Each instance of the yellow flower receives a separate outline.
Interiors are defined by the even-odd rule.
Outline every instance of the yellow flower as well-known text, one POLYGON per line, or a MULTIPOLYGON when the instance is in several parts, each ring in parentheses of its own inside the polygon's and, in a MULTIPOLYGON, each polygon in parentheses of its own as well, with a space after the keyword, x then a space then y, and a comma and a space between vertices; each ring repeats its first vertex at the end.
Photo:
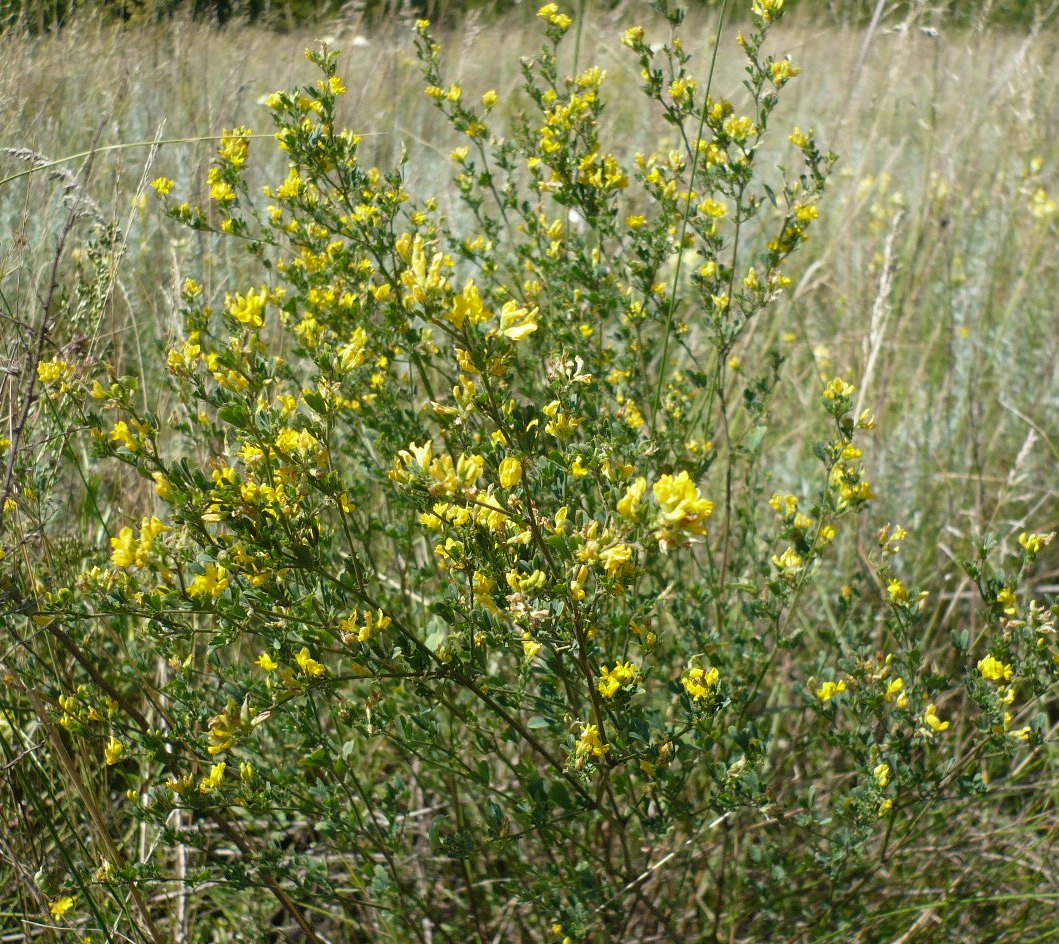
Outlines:
POLYGON ((1029 212, 1037 219, 1046 220, 1055 215, 1059 210, 1059 201, 1052 197, 1042 188, 1038 188, 1034 193, 1029 204, 1029 212))
POLYGON ((105 763, 110 767, 118 763, 124 755, 125 748, 123 743, 118 739, 111 737, 106 746, 104 752, 105 763))
POLYGON ((542 647, 541 643, 535 641, 527 630, 522 636, 522 644, 525 658, 531 660, 536 656, 542 647))
POLYGON ((660 508, 657 523, 664 527, 672 527, 695 534, 706 534, 705 523, 712 513, 714 506, 710 500, 701 497, 698 487, 692 482, 687 472, 683 471, 676 476, 664 475, 653 485, 652 492, 660 508))
POLYGON ((889 581, 887 588, 890 601, 896 603, 908 603, 907 591, 902 583, 899 579, 895 578, 889 581))
POLYGON ((714 219, 722 219, 727 215, 728 209, 724 202, 716 200, 711 197, 699 204, 698 208, 701 213, 714 219))
POLYGON ((218 152, 221 159, 236 167, 240 167, 244 165, 248 154, 249 142, 252 132, 248 127, 238 127, 230 131, 222 129, 222 141, 218 152))
POLYGON ((824 681, 814 694, 822 701, 828 701, 847 690, 846 685, 844 681, 832 682, 834 681, 824 681))
POLYGON ((70 896, 63 896, 49 903, 49 910, 53 919, 58 920, 72 908, 75 902, 74 898, 70 896))
POLYGON ((326 670, 325 666, 315 660, 311 657, 307 647, 303 647, 295 656, 295 660, 304 674, 310 677, 318 677, 324 674, 326 670))
POLYGON ((37 374, 38 380, 42 385, 47 386, 51 385, 59 381, 72 372, 72 368, 70 364, 62 360, 53 360, 51 361, 41 361, 37 366, 37 374))
POLYGON ((669 92, 674 102, 678 104, 682 104, 689 101, 696 87, 696 83, 693 79, 686 77, 679 77, 669 84, 669 92))
POLYGON ((503 335, 513 341, 517 342, 523 340, 538 329, 537 317, 539 310, 535 307, 529 309, 520 307, 513 301, 507 301, 502 308, 500 315, 500 330, 503 335))
POLYGON ((646 478, 638 477, 630 484, 622 498, 617 504, 617 511, 623 517, 630 519, 635 518, 641 505, 641 501, 646 490, 646 478))
POLYGON ((125 421, 118 421, 108 435, 111 441, 118 442, 131 452, 135 452, 139 447, 139 440, 133 435, 125 421))
POLYGON ((1004 588, 998 592, 996 597, 997 603, 1001 605, 1005 614, 1011 616, 1016 615, 1017 611, 1017 599, 1013 591, 1009 588, 1004 588))
POLYGON ((936 712, 936 705, 932 703, 927 706, 923 716, 924 722, 935 731, 942 732, 946 730, 950 727, 950 722, 946 721, 941 721, 936 712))
POLYGON ((724 132, 737 142, 742 142, 755 133, 757 129, 750 118, 746 116, 730 116, 723 122, 723 128, 724 132))
POLYGON ((637 666, 630 662, 616 663, 613 669, 608 669, 605 665, 601 671, 601 675, 597 686, 600 693, 606 698, 613 698, 624 686, 636 681, 638 674, 637 666))
POLYGON ((1006 681, 1011 679, 1013 674, 1013 667, 995 658, 991 655, 987 655, 977 663, 977 667, 981 675, 985 678, 991 681, 1006 681))
POLYGON ((576 744, 576 754, 578 758, 589 756, 601 757, 609 751, 609 746, 602 741, 597 725, 591 724, 584 724, 576 744))
POLYGON ((784 579, 791 580, 799 573, 803 565, 802 559, 792 547, 788 547, 781 555, 772 555, 772 562, 784 579))
POLYGON ((211 184, 210 191, 210 195, 212 199, 222 204, 229 203, 235 200, 236 196, 235 190, 228 182, 222 181, 216 181, 211 184))
POLYGON ((303 187, 303 182, 296 168, 291 167, 285 181, 275 190, 275 196, 282 198, 295 198, 301 194, 303 187))
POLYGON ((184 794, 193 787, 194 782, 193 775, 188 774, 182 777, 171 779, 166 782, 166 788, 178 794, 184 794))
POLYGON ((499 480, 502 487, 506 489, 510 488, 516 484, 521 480, 523 471, 521 463, 517 458, 511 457, 507 457, 501 463, 499 469, 499 480))
POLYGON ((618 543, 601 552, 599 556, 603 563, 607 576, 614 577, 622 573, 632 564, 633 550, 628 544, 618 543))
POLYGON ((1026 552, 1027 557, 1031 559, 1035 558, 1045 546, 1049 544, 1054 537, 1054 532, 1047 534, 1021 532, 1017 541, 1026 552))
POLYGON ((212 766, 210 773, 201 780, 199 787, 200 792, 205 793, 211 792, 216 789, 223 783, 226 766, 226 762, 220 762, 212 766))
POLYGON ((482 106, 488 110, 493 108, 498 103, 498 93, 494 90, 488 90, 481 96, 482 106))
POLYGON ((855 387, 838 377, 834 377, 826 386, 823 395, 826 400, 833 401, 840 398, 850 398, 855 391, 855 387))
POLYGON ((150 185, 159 195, 164 196, 170 193, 175 185, 175 181, 166 177, 158 177, 151 181, 150 185))
POLYGON ((125 568, 136 564, 136 544, 132 529, 124 526, 117 537, 110 539, 112 550, 112 564, 119 568, 125 568))
POLYGON ((697 667, 689 670, 681 681, 683 686, 692 698, 697 701, 709 697, 715 688, 719 680, 719 670, 714 667, 707 669, 697 667))
POLYGON ((156 537, 163 533, 172 530, 156 517, 142 519, 139 540, 135 539, 131 528, 122 528, 117 537, 110 540, 112 548, 112 562, 115 567, 124 568, 132 566, 143 566, 146 562, 156 537))
POLYGON ((891 775, 891 767, 886 763, 881 763, 873 769, 873 776, 879 787, 884 788, 888 785, 891 775))
POLYGON ((799 502, 797 496, 789 494, 783 497, 778 493, 774 493, 768 501, 769 506, 779 515, 786 517, 793 517, 797 511, 799 502))
POLYGON ((264 323, 264 310, 268 295, 267 291, 263 288, 259 293, 250 288, 245 296, 238 293, 225 295, 225 309, 236 321, 256 327, 261 327, 264 323))
POLYGON ((638 26, 627 28, 622 37, 622 44, 631 48, 636 46, 642 43, 644 38, 644 31, 642 27, 638 26))
POLYGON ((792 78, 800 74, 800 68, 793 66, 789 58, 780 60, 770 63, 770 72, 773 83, 779 88, 785 84, 792 78))
POLYGON ((784 0, 752 0, 752 13, 756 16, 760 17, 766 23, 771 22, 775 14, 779 13, 782 9, 784 4, 784 0))
POLYGON ((265 671, 270 673, 274 671, 278 668, 278 663, 273 660, 268 653, 264 653, 256 660, 256 664, 265 671))
POLYGON ((196 576, 188 588, 189 595, 193 597, 208 596, 219 597, 229 586, 228 571, 223 567, 211 563, 206 565, 204 573, 196 576))
POLYGON ((540 8, 537 13, 538 17, 548 20, 549 24, 560 30, 565 30, 571 25, 572 21, 570 17, 560 12, 557 3, 548 3, 540 8))

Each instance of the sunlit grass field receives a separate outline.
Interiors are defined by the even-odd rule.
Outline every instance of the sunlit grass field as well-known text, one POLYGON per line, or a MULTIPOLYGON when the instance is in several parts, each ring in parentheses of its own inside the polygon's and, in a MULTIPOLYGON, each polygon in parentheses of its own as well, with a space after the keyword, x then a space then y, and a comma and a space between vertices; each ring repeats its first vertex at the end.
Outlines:
MULTIPOLYGON (((784 129, 807 127, 840 159, 810 239, 791 265, 788 295, 742 337, 729 365, 738 373, 742 347, 775 347, 784 353, 787 384, 773 411, 772 491, 806 491, 825 422, 816 408, 823 383, 836 374, 856 380, 856 412, 869 406, 878 420, 868 459, 875 497, 870 511, 836 539, 849 559, 867 559, 884 524, 900 522, 910 532, 897 570, 909 586, 930 587, 923 662, 965 629, 974 641, 983 618, 973 583, 960 567, 986 538, 1015 553, 1020 532, 1053 532, 1059 524, 1059 197, 1059 33, 1053 20, 1028 30, 966 29, 936 18, 884 19, 870 27, 834 27, 803 2, 770 41, 801 67, 774 119, 784 129)), ((255 186, 286 174, 265 103, 270 92, 316 80, 303 50, 324 43, 339 51, 338 68, 349 89, 340 101, 339 121, 363 136, 361 160, 390 169, 407 153, 405 184, 410 193, 434 194, 454 228, 473 225, 455 191, 451 153, 462 141, 425 95, 410 19, 371 25, 352 18, 283 32, 237 23, 222 30, 187 19, 123 28, 82 19, 49 36, 0 35, 0 420, 10 431, 19 424, 17 366, 33 342, 38 305, 49 293, 55 252, 72 208, 82 215, 65 248, 76 262, 91 224, 113 225, 115 252, 105 319, 87 336, 58 324, 47 356, 70 351, 144 379, 138 395, 163 420, 177 405, 162 384, 166 348, 178 335, 181 285, 194 277, 218 307, 227 293, 243 289, 255 263, 236 241, 178 227, 161 213, 150 180, 171 176, 180 192, 207 204, 207 175, 223 130, 249 125, 255 186)), ((1045 702, 1052 736, 1025 765, 1035 778, 1028 798, 1014 778, 1001 823, 981 823, 967 804, 944 845, 912 834, 900 851, 912 862, 882 922, 907 928, 900 941, 1045 941, 1056 937, 1055 802, 1057 790, 1054 705, 1045 702), (965 894, 976 903, 973 920, 957 901, 965 894), (946 884, 934 883, 941 862, 946 884)), ((35 900, 32 876, 78 828, 80 797, 57 782, 46 802, 30 806, 19 778, 0 773, 0 927, 4 940, 71 939, 20 919, 58 892, 44 886, 35 900)), ((48 511, 73 574, 83 547, 107 547, 108 529, 158 511, 154 487, 115 465, 96 466, 74 430, 64 443, 29 440, 43 464, 62 456, 71 466, 48 511)), ((618 41, 624 29, 646 17, 646 3, 587 8, 576 46, 577 68, 596 63, 607 71, 602 137, 621 159, 680 146, 673 128, 647 113, 633 59, 618 41)), ((519 61, 536 47, 520 39, 534 28, 532 11, 519 8, 499 19, 469 15, 438 28, 450 77, 476 98, 488 88, 499 92, 494 128, 526 104, 519 61)), ((186 940, 243 941, 237 909, 218 919, 216 899, 164 893, 152 905, 186 940)), ((842 578, 823 575, 791 619, 813 631, 838 624, 834 601, 842 578)), ((697 63, 709 62, 717 21, 699 10, 684 25, 685 47, 697 63)), ((1041 554, 1030 589, 1044 600, 1059 594, 1059 557, 1054 543, 1041 554)), ((741 62, 722 53, 713 85, 740 105, 741 62)), ((124 819, 127 847, 150 859, 156 838, 148 826, 124 819)), ((513 907, 491 940, 537 940, 513 907)), ((870 927, 835 938, 818 927, 793 931, 790 940, 881 940, 870 927)), ((763 165, 789 159, 787 133, 774 135, 763 165)), ((719 929, 711 940, 743 940, 735 917, 719 929)), ((75 294, 74 278, 61 273, 56 297, 75 294)), ((626 940, 662 940, 641 929, 626 940)))

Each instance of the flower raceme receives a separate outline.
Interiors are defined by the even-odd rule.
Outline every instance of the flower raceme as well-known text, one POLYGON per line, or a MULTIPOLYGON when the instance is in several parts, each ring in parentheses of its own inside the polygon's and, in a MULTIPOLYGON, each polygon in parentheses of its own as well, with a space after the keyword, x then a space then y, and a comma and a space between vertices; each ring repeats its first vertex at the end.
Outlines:
POLYGON ((623 689, 637 681, 639 673, 637 667, 631 662, 617 663, 609 670, 605 665, 601 670, 600 677, 597 688, 600 693, 605 699, 612 699, 623 689))
MULTIPOLYGON (((663 551, 678 545, 689 537, 707 535, 706 523, 715 508, 713 502, 702 496, 697 485, 692 481, 687 471, 682 471, 676 475, 666 474, 659 477, 652 486, 651 492, 655 502, 656 511, 653 517, 654 537, 663 551)), ((623 518, 634 520, 638 517, 647 488, 647 479, 639 476, 630 484, 615 508, 623 518)))
POLYGON ((712 697, 717 687, 720 677, 719 670, 715 667, 708 668, 694 667, 687 671, 681 680, 682 685, 693 700, 700 701, 712 697))

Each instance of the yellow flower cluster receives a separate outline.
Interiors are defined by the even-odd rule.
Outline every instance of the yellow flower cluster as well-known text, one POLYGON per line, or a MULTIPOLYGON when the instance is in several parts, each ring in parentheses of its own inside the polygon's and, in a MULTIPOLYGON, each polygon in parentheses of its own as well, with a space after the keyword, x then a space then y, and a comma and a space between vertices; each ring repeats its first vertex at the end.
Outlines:
POLYGON ((249 289, 245 295, 238 293, 225 295, 225 308, 228 314, 238 322, 254 327, 262 327, 264 323, 264 313, 268 295, 268 290, 263 288, 259 291, 249 289))
POLYGON ((847 687, 845 682, 841 680, 839 681, 824 681, 815 691, 816 697, 822 701, 829 701, 838 695, 846 691, 847 687))
POLYGON ((710 698, 716 690, 720 676, 719 670, 715 667, 707 668, 695 667, 688 670, 682 678, 681 682, 684 688, 695 701, 710 698))
POLYGON ((1001 661, 991 655, 987 655, 977 663, 978 670, 985 679, 998 682, 1007 681, 1011 679, 1014 671, 1012 666, 1001 661))
POLYGON ((108 766, 112 766, 118 763, 125 755, 125 746, 118 738, 111 737, 104 749, 104 756, 105 762, 108 766))
POLYGON ((222 130, 221 145, 218 152, 220 159, 238 168, 245 164, 249 149, 249 142, 254 133, 247 127, 242 126, 231 130, 222 130))
POLYGON ((770 75, 774 84, 777 88, 781 88, 792 78, 800 74, 800 68, 794 66, 789 58, 773 61, 770 65, 770 75))
POLYGON ((904 709, 908 707, 909 699, 903 678, 899 676, 890 679, 885 690, 884 697, 887 702, 893 701, 899 709, 904 709))
MULTIPOLYGON (((657 509, 653 519, 654 535, 663 551, 675 545, 688 536, 701 536, 707 533, 706 522, 713 512, 714 503, 702 496, 686 470, 676 475, 664 474, 651 486, 657 509)), ((639 477, 632 481, 617 504, 617 511, 623 518, 634 520, 638 517, 647 487, 647 478, 639 477)))
POLYGON ((611 670, 605 666, 601 669, 601 673, 597 688, 600 693, 604 698, 613 699, 623 688, 636 682, 639 676, 638 668, 631 662, 618 662, 611 670))
POLYGON ((544 19, 555 29, 560 32, 565 32, 572 23, 572 19, 564 13, 562 13, 556 3, 549 3, 539 8, 537 12, 537 16, 544 19))
POLYGON ((793 547, 788 547, 779 555, 773 555, 771 561, 782 579, 792 583, 802 571, 804 564, 803 560, 793 547))
POLYGON ((687 472, 683 471, 676 475, 663 475, 652 485, 652 493, 660 508, 656 521, 660 528, 701 535, 706 533, 705 522, 711 515, 714 507, 713 502, 701 496, 698 488, 691 480, 687 472))
POLYGON ((340 621, 339 626, 343 641, 348 644, 354 641, 361 643, 369 642, 385 629, 390 626, 392 622, 391 618, 386 615, 379 609, 374 612, 367 610, 362 611, 359 615, 355 612, 349 617, 340 621))
POLYGON ((1024 549, 1028 558, 1032 560, 1038 555, 1043 548, 1051 543, 1055 536, 1054 532, 1046 534, 1022 532, 1019 536, 1018 541, 1019 545, 1024 549))
POLYGON ((598 726, 594 724, 583 724, 580 734, 576 742, 575 750, 577 759, 582 762, 585 757, 603 757, 611 747, 602 740, 598 726))
POLYGON ((428 259, 428 246, 421 234, 416 233, 414 237, 405 232, 396 241, 395 248, 406 267, 400 274, 400 281, 406 290, 403 301, 406 306, 421 305, 450 291, 450 284, 444 273, 454 265, 452 259, 440 252, 431 252, 428 259))
POLYGON ((156 517, 142 518, 138 539, 131 528, 125 527, 121 529, 118 536, 110 539, 112 551, 111 559, 114 566, 119 568, 140 567, 144 566, 153 548, 155 540, 162 534, 173 530, 156 517))
POLYGON ((225 762, 220 762, 212 766, 210 773, 201 780, 199 786, 200 793, 210 793, 216 791, 223 783, 227 766, 225 762))
POLYGON ((528 308, 520 306, 513 301, 507 301, 502 308, 500 315, 500 333, 510 340, 517 342, 523 340, 538 329, 538 311, 536 307, 528 308))
POLYGON ((126 421, 122 420, 117 422, 109 434, 110 441, 118 443, 129 451, 134 453, 138 451, 145 436, 149 434, 150 430, 148 426, 136 420, 132 420, 136 433, 131 429, 126 421))
POLYGON ((784 4, 784 0, 752 0, 751 6, 751 10, 754 15, 761 18, 766 23, 770 22, 782 11, 784 4))
POLYGON ((945 732, 950 726, 950 722, 941 720, 936 712, 936 705, 932 703, 928 704, 923 714, 923 720, 934 732, 945 732))
POLYGON ((208 745, 207 750, 210 755, 216 755, 224 752, 231 748, 239 735, 249 729, 249 710, 245 703, 241 706, 232 699, 229 699, 223 711, 209 719, 208 745))
POLYGON ((39 362, 37 366, 37 379, 43 386, 51 386, 72 375, 73 370, 72 365, 63 360, 57 359, 56 360, 44 361, 39 362))
POLYGON ((311 657, 308 647, 303 647, 295 656, 295 660, 298 666, 305 675, 310 678, 316 678, 325 674, 326 667, 311 657))
POLYGON ((839 377, 835 377, 826 384, 823 394, 824 398, 829 401, 836 401, 842 399, 847 399, 851 397, 856 388, 839 377))
POLYGON ((222 566, 208 563, 202 574, 197 575, 188 587, 188 594, 193 597, 218 597, 228 589, 229 585, 228 571, 222 566))

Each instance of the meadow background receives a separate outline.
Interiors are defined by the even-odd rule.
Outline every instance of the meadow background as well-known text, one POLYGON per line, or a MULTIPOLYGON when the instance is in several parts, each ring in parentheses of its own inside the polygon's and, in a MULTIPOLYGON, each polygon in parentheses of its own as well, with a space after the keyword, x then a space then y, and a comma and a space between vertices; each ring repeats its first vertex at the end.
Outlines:
MULTIPOLYGON (((876 495, 871 517, 840 539, 850 555, 865 557, 883 523, 900 521, 911 533, 900 567, 908 583, 931 588, 929 623, 938 640, 966 627, 974 638, 981 615, 971 581, 958 566, 987 534, 1010 550, 1021 531, 1053 531, 1059 521, 1059 252, 1059 96, 1056 3, 897 4, 873 22, 874 3, 801 1, 785 21, 777 45, 804 69, 784 99, 784 125, 813 126, 822 145, 841 157, 808 246, 793 265, 788 299, 755 328, 755 343, 780 345, 788 356, 785 398, 776 404, 776 489, 804 484, 821 424, 811 419, 822 377, 849 376, 879 420, 870 458, 876 495)), ((144 377, 142 391, 159 390, 165 348, 181 330, 175 314, 185 277, 200 279, 210 299, 243 285, 251 263, 230 241, 178 228, 159 213, 147 182, 159 175, 173 177, 181 194, 202 195, 221 130, 243 124, 270 133, 265 95, 316 78, 302 51, 323 40, 339 51, 338 68, 350 90, 340 103, 340 120, 363 136, 363 160, 389 167, 408 149, 407 189, 437 195, 449 219, 465 218, 450 180, 455 134, 426 97, 413 46, 412 10, 355 4, 310 24, 302 7, 235 8, 223 29, 209 10, 124 4, 118 16, 85 4, 27 5, 5 2, 0 49, 0 411, 7 426, 17 422, 18 368, 33 337, 33 308, 47 291, 55 248, 72 206, 83 215, 67 244, 75 259, 93 222, 113 224, 114 255, 105 319, 90 337, 59 324, 54 344, 91 358, 104 350, 118 372, 144 377)), ((1038 941, 1055 936, 1055 756, 1053 739, 1034 758, 1034 796, 1012 795, 1003 845, 970 814, 952 823, 951 846, 922 849, 921 896, 910 895, 909 940, 984 940, 931 883, 932 862, 948 856, 993 887, 997 898, 977 915, 1038 941)), ((79 829, 78 803, 56 772, 18 762, 35 746, 20 718, 25 704, 0 696, 7 717, 0 780, 0 926, 4 942, 64 934, 24 918, 35 905, 27 881, 49 891, 48 864, 79 829), (25 796, 51 775, 48 802, 28 805, 25 796)), ((153 514, 155 495, 147 483, 95 464, 84 438, 74 429, 61 441, 36 442, 41 465, 62 465, 59 488, 45 517, 53 570, 76 572, 90 550, 107 544, 99 521, 153 514)), ((498 89, 500 118, 519 101, 519 47, 535 12, 518 5, 501 8, 436 9, 450 79, 470 90, 498 89)), ((607 69, 610 101, 603 123, 624 156, 666 148, 671 129, 646 115, 630 63, 615 40, 646 11, 637 3, 587 5, 581 56, 607 69)), ((704 58, 716 25, 716 5, 693 7, 685 31, 690 53, 704 58)), ((1032 590, 1052 600, 1059 589, 1059 566, 1054 545, 1040 557, 1032 590)), ((255 155, 254 181, 283 179, 282 157, 262 146, 255 155)), ((735 57, 720 57, 717 87, 735 90, 741 77, 735 57)), ((798 619, 826 621, 830 587, 823 586, 798 619)), ((151 856, 152 836, 128 820, 127 845, 151 856)), ((240 939, 233 912, 216 939, 240 939)))

